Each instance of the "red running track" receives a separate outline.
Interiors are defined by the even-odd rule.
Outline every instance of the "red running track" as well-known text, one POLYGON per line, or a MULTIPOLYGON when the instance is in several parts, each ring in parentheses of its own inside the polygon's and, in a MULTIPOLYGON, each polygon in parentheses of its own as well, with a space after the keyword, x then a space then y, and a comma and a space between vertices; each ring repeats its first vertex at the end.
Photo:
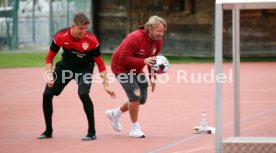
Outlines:
MULTIPOLYGON (((200 113, 206 110, 208 117, 208 125, 214 126, 214 115, 215 105, 214 98, 215 94, 214 84, 212 81, 212 75, 214 68, 214 63, 206 63, 202 64, 182 64, 172 65, 166 78, 163 74, 160 81, 167 82, 158 84, 156 92, 150 93, 146 105, 141 107, 140 112, 139 121, 142 129, 146 135, 146 139, 138 139, 129 137, 130 121, 128 114, 124 114, 122 118, 123 132, 119 133, 113 131, 109 122, 104 113, 106 109, 114 108, 122 104, 126 99, 124 92, 118 82, 113 78, 111 87, 116 90, 117 95, 117 99, 111 99, 105 92, 101 84, 96 82, 92 85, 91 96, 95 107, 96 127, 98 140, 84 143, 81 139, 86 133, 87 127, 86 117, 80 101, 78 98, 76 84, 73 80, 59 97, 54 97, 54 112, 53 121, 54 131, 52 139, 42 140, 35 139, 44 129, 44 123, 42 111, 42 94, 45 84, 43 77, 45 68, 30 68, 0 69, 0 153, 81 153, 85 152, 106 153, 139 153, 143 152, 182 153, 190 152, 195 153, 210 153, 214 152, 215 148, 214 144, 215 140, 214 135, 199 135, 193 134, 192 127, 199 124, 200 120, 200 113)), ((259 136, 276 137, 276 120, 276 62, 253 62, 251 63, 241 63, 241 136, 259 136)), ((225 76, 227 77, 226 81, 223 85, 223 140, 233 135, 233 102, 231 78, 231 63, 224 63, 223 67, 225 76)))

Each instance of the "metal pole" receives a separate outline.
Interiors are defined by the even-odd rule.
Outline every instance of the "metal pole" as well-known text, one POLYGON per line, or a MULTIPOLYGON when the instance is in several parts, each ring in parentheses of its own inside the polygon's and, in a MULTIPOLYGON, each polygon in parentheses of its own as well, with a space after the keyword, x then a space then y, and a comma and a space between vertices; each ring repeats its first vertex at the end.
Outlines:
POLYGON ((215 89, 215 123, 216 129, 215 140, 215 144, 216 148, 215 149, 216 153, 221 153, 221 150, 222 128, 222 85, 219 81, 217 77, 218 75, 222 73, 222 68, 223 60, 222 62, 223 52, 223 13, 222 4, 218 3, 216 3, 215 10, 215 72, 216 76, 215 89))
MULTIPOLYGON (((12 17, 10 16, 5 16, 5 20, 6 26, 7 30, 6 28, 7 40, 7 44, 9 48, 10 51, 11 49, 11 41, 10 30, 9 26, 10 28, 9 24, 10 26, 10 20, 9 22, 7 18, 12 17)), ((2 1, 4 6, 4 10, 6 10, 6 6, 5 1, 2 1)), ((3 44, 5 44, 4 42, 3 44)))
POLYGON ((54 0, 49 0, 49 28, 50 42, 52 41, 52 38, 54 34, 52 33, 54 33, 53 30, 54 30, 53 27, 53 14, 52 1, 54 0))
POLYGON ((35 10, 36 0, 33 0, 32 16, 32 37, 34 44, 36 40, 35 33, 36 29, 35 31, 36 27, 35 29, 35 10))
POLYGON ((69 9, 70 6, 69 5, 69 0, 67 0, 67 13, 66 18, 67 16, 66 20, 67 18, 67 27, 69 27, 69 21, 70 19, 69 12, 70 14, 69 9))
POLYGON ((94 20, 94 11, 95 13, 94 6, 94 2, 95 1, 91 0, 91 10, 90 8, 91 20, 92 24, 91 25, 91 32, 94 33, 94 22, 93 24, 94 20))
POLYGON ((232 25, 233 29, 232 34, 232 54, 233 62, 233 87, 234 105, 234 136, 238 137, 239 135, 240 137, 240 11, 238 8, 234 8, 232 11, 232 25))
POLYGON ((12 18, 13 16, 12 30, 11 45, 11 49, 17 49, 18 47, 18 14, 19 0, 15 0, 14 2, 13 13, 12 18))

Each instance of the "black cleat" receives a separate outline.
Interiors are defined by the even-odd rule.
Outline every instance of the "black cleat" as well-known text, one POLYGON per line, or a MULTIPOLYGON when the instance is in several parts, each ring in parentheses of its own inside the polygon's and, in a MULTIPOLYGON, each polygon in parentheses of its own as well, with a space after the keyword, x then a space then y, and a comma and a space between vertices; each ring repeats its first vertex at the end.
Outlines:
POLYGON ((48 132, 47 131, 43 132, 39 137, 38 135, 37 139, 43 139, 52 138, 52 132, 48 132))
POLYGON ((84 137, 83 136, 82 141, 90 141, 98 139, 97 138, 95 134, 86 134, 88 135, 84 137))

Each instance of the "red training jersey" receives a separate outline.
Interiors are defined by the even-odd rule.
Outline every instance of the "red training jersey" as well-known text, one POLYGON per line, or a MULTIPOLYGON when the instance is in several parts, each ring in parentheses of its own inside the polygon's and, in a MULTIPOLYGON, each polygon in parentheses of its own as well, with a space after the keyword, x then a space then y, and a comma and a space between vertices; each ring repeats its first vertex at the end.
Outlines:
POLYGON ((163 43, 163 39, 161 38, 157 40, 151 40, 147 34, 144 29, 144 27, 139 27, 139 29, 127 35, 127 36, 121 43, 113 54, 112 56, 111 67, 113 73, 116 74, 123 73, 127 73, 131 71, 132 70, 134 70, 134 73, 138 74, 143 72, 144 65, 145 67, 144 59, 149 57, 158 55, 162 47, 163 43))
POLYGON ((99 43, 96 37, 91 33, 87 31, 82 39, 76 39, 71 36, 70 32, 70 28, 59 31, 60 32, 56 33, 51 44, 49 54, 51 55, 47 57, 46 62, 46 63, 50 63, 52 62, 53 54, 55 55, 59 50, 61 46, 63 48, 62 59, 63 60, 73 65, 80 65, 90 63, 94 63, 94 58, 101 56, 100 50, 99 47, 99 43))

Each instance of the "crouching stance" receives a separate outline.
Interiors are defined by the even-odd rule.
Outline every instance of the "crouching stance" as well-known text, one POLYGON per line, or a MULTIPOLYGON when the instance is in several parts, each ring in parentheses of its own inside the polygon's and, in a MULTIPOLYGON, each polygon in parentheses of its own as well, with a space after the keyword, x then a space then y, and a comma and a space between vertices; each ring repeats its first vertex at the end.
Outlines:
MULTIPOLYGON (((106 111, 107 117, 111 120, 113 129, 119 132, 122 131, 122 126, 119 121, 122 114, 125 112, 129 111, 130 118, 132 123, 132 127, 128 136, 142 138, 146 136, 142 131, 138 122, 138 116, 139 110, 141 105, 145 104, 147 97, 148 84, 145 73, 143 72, 143 68, 147 65, 149 69, 155 61, 156 57, 162 48, 163 42, 162 38, 167 28, 166 21, 161 18, 157 16, 152 16, 145 25, 140 27, 135 31, 129 34, 121 43, 114 53, 112 57, 111 67, 113 72, 116 76, 125 91, 125 92, 129 100, 119 107, 106 111)), ((150 79, 150 83, 152 92, 156 89, 156 83, 154 79, 150 79)))
POLYGON ((74 16, 74 24, 70 28, 59 31, 54 37, 49 50, 46 60, 47 78, 47 84, 44 91, 43 96, 43 110, 46 127, 46 130, 37 138, 40 139, 52 138, 53 131, 52 122, 53 106, 52 102, 54 96, 58 96, 63 90, 66 85, 73 79, 75 79, 78 85, 78 94, 83 106, 88 122, 88 128, 87 135, 81 139, 83 140, 95 140, 96 138, 95 122, 94 117, 94 109, 92 101, 89 95, 90 90, 92 82, 92 75, 94 67, 94 63, 96 63, 103 81, 104 88, 107 93, 112 96, 115 96, 115 94, 108 84, 106 68, 99 48, 99 43, 96 37, 92 33, 88 32, 88 25, 90 22, 86 15, 82 13, 79 13, 74 16), (55 65, 55 69, 53 71, 53 59, 59 51, 61 46, 63 48, 62 59, 55 65))

